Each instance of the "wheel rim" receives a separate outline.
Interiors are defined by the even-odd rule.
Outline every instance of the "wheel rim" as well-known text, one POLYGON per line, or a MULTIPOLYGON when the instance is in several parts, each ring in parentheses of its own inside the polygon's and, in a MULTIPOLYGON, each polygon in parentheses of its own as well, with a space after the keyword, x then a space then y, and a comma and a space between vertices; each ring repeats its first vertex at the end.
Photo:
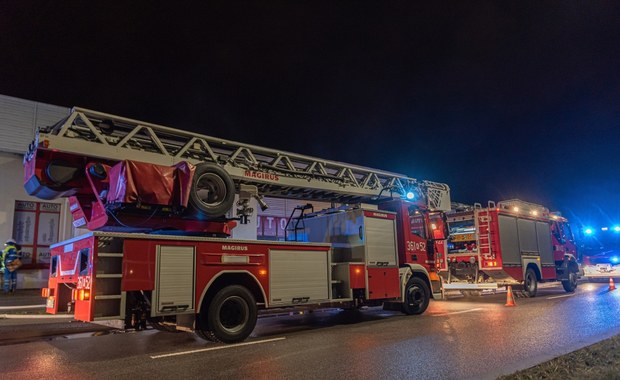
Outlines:
POLYGON ((199 177, 195 184, 195 192, 199 201, 206 206, 211 207, 217 206, 223 202, 227 194, 226 184, 221 177, 213 173, 205 173, 199 177))
POLYGON ((424 296, 423 292, 421 288, 417 286, 412 286, 408 288, 407 300, 409 305, 412 306, 417 306, 421 305, 424 301, 424 296))
POLYGON ((221 326, 229 333, 236 333, 243 329, 249 319, 249 307, 243 298, 238 296, 231 296, 226 299, 219 308, 218 314, 221 326))
POLYGON ((533 290, 534 278, 531 272, 528 272, 526 276, 525 284, 528 292, 532 292, 533 290))

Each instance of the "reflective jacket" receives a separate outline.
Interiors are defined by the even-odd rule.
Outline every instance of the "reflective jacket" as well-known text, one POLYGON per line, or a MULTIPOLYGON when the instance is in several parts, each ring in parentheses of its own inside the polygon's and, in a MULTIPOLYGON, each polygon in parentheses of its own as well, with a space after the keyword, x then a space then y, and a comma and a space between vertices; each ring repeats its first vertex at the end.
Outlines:
POLYGON ((2 252, 1 260, 0 263, 3 269, 4 268, 5 268, 7 264, 19 258, 21 258, 20 257, 15 245, 10 244, 6 246, 6 247, 2 252))

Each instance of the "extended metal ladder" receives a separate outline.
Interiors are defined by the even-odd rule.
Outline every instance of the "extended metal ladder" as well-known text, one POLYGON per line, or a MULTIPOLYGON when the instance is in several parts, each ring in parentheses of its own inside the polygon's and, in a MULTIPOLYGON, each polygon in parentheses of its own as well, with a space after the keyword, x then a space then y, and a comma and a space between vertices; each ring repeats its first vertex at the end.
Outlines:
POLYGON ((488 259, 493 258, 491 234, 491 218, 489 210, 496 208, 495 202, 489 200, 487 207, 484 211, 478 203, 474 205, 475 213, 476 229, 478 236, 478 251, 480 256, 488 259))
POLYGON ((39 129, 35 141, 37 146, 88 157, 119 160, 133 160, 162 165, 173 165, 181 161, 187 161, 196 164, 202 162, 216 163, 226 170, 236 183, 255 184, 262 195, 289 198, 327 200, 342 203, 375 203, 396 194, 400 196, 412 192, 432 209, 450 210, 449 186, 445 184, 428 181, 421 181, 399 174, 256 146, 212 137, 81 108, 73 108, 71 114, 65 119, 53 126, 39 129))

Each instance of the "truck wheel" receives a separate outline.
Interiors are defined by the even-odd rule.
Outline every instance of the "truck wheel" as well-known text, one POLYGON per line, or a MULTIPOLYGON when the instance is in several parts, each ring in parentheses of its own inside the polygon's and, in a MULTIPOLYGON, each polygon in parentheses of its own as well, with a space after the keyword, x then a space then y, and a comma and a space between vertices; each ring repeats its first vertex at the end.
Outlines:
POLYGON ((537 277, 535 272, 532 268, 528 268, 526 271, 524 281, 524 290, 525 294, 529 297, 535 297, 537 292, 537 277))
POLYGON ((568 279, 562 281, 562 285, 565 291, 570 293, 575 291, 575 290, 577 286, 577 273, 571 270, 569 270, 569 272, 568 279))
POLYGON ((421 279, 417 277, 411 277, 409 280, 405 288, 405 300, 402 306, 402 310, 405 314, 414 315, 422 314, 428 307, 430 299, 430 291, 426 283, 421 279))
POLYGON ((252 294, 243 286, 233 285, 221 289, 214 297, 206 309, 206 316, 201 312, 198 335, 212 341, 227 343, 234 343, 242 341, 250 335, 256 325, 257 317, 257 309, 255 300, 252 294))
POLYGON ((198 215, 212 218, 221 217, 233 206, 235 191, 234 183, 229 175, 224 169, 217 165, 213 164, 200 164, 196 166, 190 190, 188 203, 189 209, 198 215))

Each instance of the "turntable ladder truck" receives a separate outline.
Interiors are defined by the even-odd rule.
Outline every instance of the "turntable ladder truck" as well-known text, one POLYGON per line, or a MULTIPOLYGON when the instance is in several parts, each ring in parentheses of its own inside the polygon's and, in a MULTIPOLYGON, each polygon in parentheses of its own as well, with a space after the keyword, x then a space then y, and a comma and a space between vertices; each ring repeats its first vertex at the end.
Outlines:
POLYGON ((411 314, 424 313, 430 298, 441 294, 441 281, 435 270, 435 260, 444 253, 446 230, 444 211, 450 208, 449 187, 440 183, 418 180, 398 174, 230 141, 75 107, 69 117, 50 127, 39 129, 24 158, 26 192, 45 200, 68 196, 75 227, 88 228, 91 232, 52 246, 48 288, 43 289, 49 314, 73 312, 76 319, 84 321, 122 320, 126 328, 143 328, 147 321, 160 330, 193 330, 203 338, 230 343, 244 340, 253 331, 259 312, 300 306, 305 308, 381 306, 411 314), (238 219, 243 224, 251 214, 250 199, 255 198, 264 209, 262 196, 327 201, 344 205, 336 209, 297 217, 304 218, 304 231, 296 231, 302 241, 271 242, 228 238, 236 223, 223 216, 236 207, 238 219), (235 207, 234 194, 240 195, 235 207))

